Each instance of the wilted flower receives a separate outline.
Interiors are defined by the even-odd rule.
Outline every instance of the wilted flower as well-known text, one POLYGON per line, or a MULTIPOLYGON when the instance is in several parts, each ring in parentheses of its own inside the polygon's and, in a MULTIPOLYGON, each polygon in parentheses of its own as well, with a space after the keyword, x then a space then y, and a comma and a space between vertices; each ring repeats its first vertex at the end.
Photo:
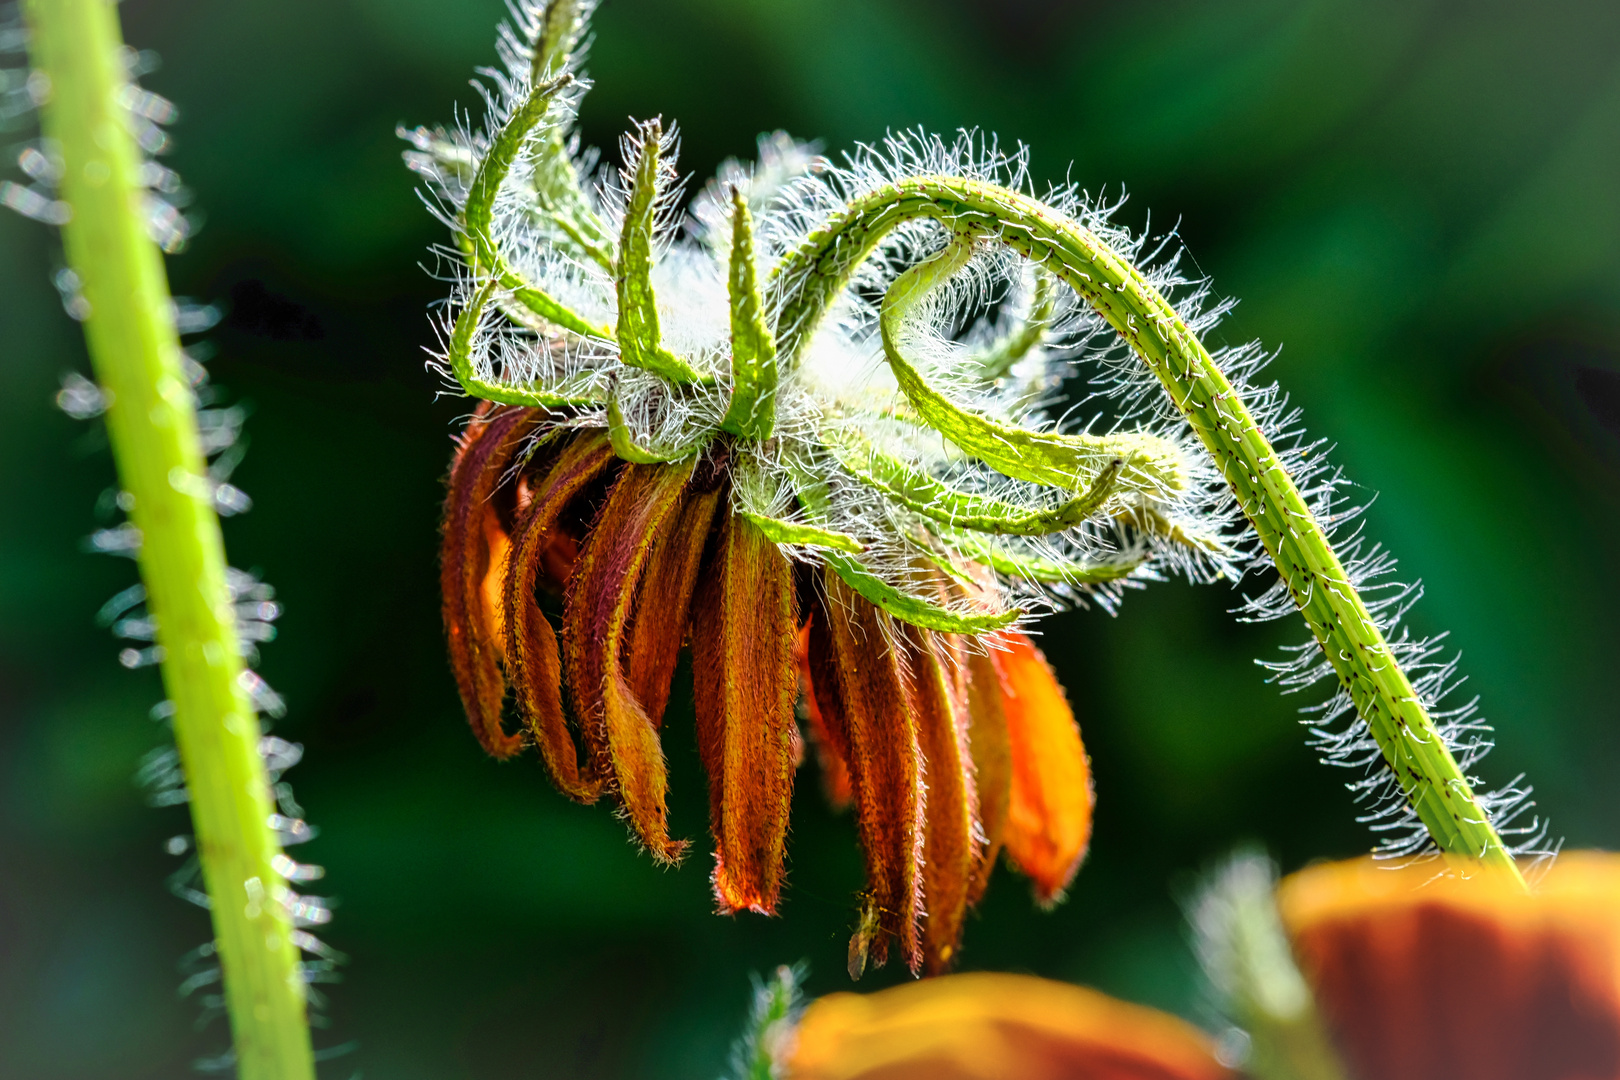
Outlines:
POLYGON ((793 771, 801 755, 794 707, 804 672, 810 723, 835 802, 853 799, 868 866, 869 890, 861 929, 852 943, 852 969, 859 973, 869 948, 881 963, 893 938, 914 968, 923 955, 936 970, 951 961, 966 906, 978 898, 1000 846, 1032 877, 1041 900, 1054 900, 1073 875, 1089 839, 1091 798, 1088 764, 1072 714, 1044 659, 1026 635, 1008 629, 977 650, 953 636, 892 619, 821 567, 795 566, 752 520, 730 508, 731 450, 726 445, 677 465, 625 463, 602 431, 546 427, 542 410, 487 406, 469 426, 452 468, 442 561, 445 613, 458 683, 475 731, 492 755, 507 757, 532 740, 559 789, 582 803, 613 791, 638 839, 658 860, 676 861, 686 845, 670 837, 665 814, 665 765, 658 734, 679 650, 691 640, 700 755, 710 776, 716 895, 721 911, 775 912, 780 891, 793 771), (510 735, 501 723, 508 682, 515 689, 525 731, 510 735), (562 647, 538 599, 543 591, 562 595, 562 647), (564 681, 576 723, 564 710, 564 681))
POLYGON ((980 137, 897 136, 834 165, 783 135, 764 138, 757 166, 727 165, 680 222, 673 132, 653 119, 622 140, 622 167, 600 170, 571 133, 583 89, 576 48, 589 2, 518 3, 500 41, 503 69, 488 71, 486 128, 404 132, 456 245, 444 250, 455 280, 439 368, 482 404, 463 438, 451 479, 444 543, 445 610, 459 686, 474 728, 492 753, 507 757, 532 740, 561 789, 582 802, 610 794, 656 859, 675 861, 684 847, 668 833, 659 728, 677 652, 691 638, 700 747, 710 778, 719 908, 775 911, 798 735, 793 706, 800 691, 832 795, 853 801, 869 874, 850 968, 898 944, 910 965, 946 966, 999 846, 1033 877, 1043 902, 1062 893, 1086 847, 1092 806, 1088 765, 1062 691, 1020 627, 1041 610, 1089 602, 1111 610, 1127 586, 1175 569, 1198 581, 1239 575, 1254 553, 1233 548, 1239 501, 1266 546, 1287 553, 1286 572, 1256 610, 1304 604, 1322 649, 1287 670, 1294 683, 1334 670, 1386 724, 1324 737, 1357 762, 1361 738, 1412 739, 1412 811, 1447 844, 1507 857, 1450 755, 1451 728, 1431 739, 1430 693, 1377 659, 1428 653, 1402 638, 1390 646, 1353 584, 1389 569, 1382 556, 1341 567, 1311 510, 1335 518, 1336 477, 1316 483, 1311 504, 1293 482, 1322 468, 1310 445, 1276 451, 1242 401, 1249 393, 1265 424, 1287 425, 1276 390, 1246 384, 1262 353, 1248 346, 1222 352, 1235 384, 1196 339, 1224 309, 1178 273, 1169 236, 1154 247, 1109 223, 1111 209, 1065 186, 1034 198, 1024 158, 980 137), (1053 414, 1071 359, 1102 376, 1086 426, 1053 414), (563 594, 561 648, 539 595, 563 594), (506 688, 513 687, 525 732, 502 726, 506 688))

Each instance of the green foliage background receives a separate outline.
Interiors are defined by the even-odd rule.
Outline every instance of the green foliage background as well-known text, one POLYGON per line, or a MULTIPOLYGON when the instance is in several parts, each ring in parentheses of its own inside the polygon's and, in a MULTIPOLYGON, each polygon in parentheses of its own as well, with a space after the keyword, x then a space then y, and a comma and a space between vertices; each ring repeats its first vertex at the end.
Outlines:
MULTIPOLYGON (((1126 219, 1179 225, 1199 266, 1242 304, 1216 337, 1284 345, 1273 371, 1374 503, 1368 529, 1429 585, 1416 628, 1451 631, 1500 744, 1482 770, 1497 783, 1525 770, 1571 846, 1620 845, 1620 711, 1613 684, 1620 581, 1620 8, 1595 1, 1225 0, 1140 4, 1033 0, 608 0, 597 19, 587 140, 610 149, 629 115, 676 118, 684 130, 683 168, 705 178, 725 155, 750 155, 757 133, 781 127, 839 150, 892 128, 977 126, 1033 144, 1036 176, 1131 193, 1126 219)), ((126 0, 126 36, 166 61, 146 83, 182 106, 174 164, 194 189, 209 224, 171 268, 177 293, 228 303, 214 378, 254 408, 240 481, 257 508, 226 526, 233 563, 262 570, 288 607, 261 669, 292 706, 278 732, 308 747, 291 779, 324 836, 298 854, 330 867, 322 890, 342 898, 330 940, 355 958, 334 996, 334 1042, 359 1037, 363 1048, 328 1074, 404 1078, 714 1077, 743 1012, 749 972, 808 957, 813 994, 847 988, 842 959, 860 867, 850 820, 827 812, 809 766, 796 793, 789 899, 779 920, 711 916, 703 848, 677 872, 652 867, 605 808, 575 808, 550 790, 534 760, 486 761, 465 729, 442 652, 436 593, 436 511, 460 402, 440 398, 421 364, 437 287, 417 265, 441 231, 415 198, 393 125, 448 120, 474 65, 490 62, 498 0, 292 0, 212 4, 126 0)), ((174 962, 206 934, 203 915, 165 894, 163 838, 186 829, 181 812, 146 810, 131 779, 136 758, 164 736, 145 716, 157 677, 122 671, 93 611, 134 577, 129 563, 79 553, 112 470, 101 434, 50 407, 60 374, 85 368, 79 336, 48 283, 60 249, 43 227, 0 215, 0 1024, 0 1074, 27 1078, 178 1077, 222 1036, 195 1037, 174 962)), ((1068 905, 1043 914, 1005 871, 968 931, 964 964, 1072 979, 1199 1018, 1197 986, 1174 900, 1200 866, 1246 837, 1264 840, 1290 867, 1367 848, 1340 774, 1317 765, 1291 710, 1251 661, 1305 635, 1303 625, 1236 625, 1233 591, 1168 583, 1132 597, 1119 617, 1073 612, 1046 623, 1046 646, 1079 712, 1098 778, 1097 838, 1068 905)), ((707 811, 686 705, 666 725, 677 832, 702 840, 707 811)))

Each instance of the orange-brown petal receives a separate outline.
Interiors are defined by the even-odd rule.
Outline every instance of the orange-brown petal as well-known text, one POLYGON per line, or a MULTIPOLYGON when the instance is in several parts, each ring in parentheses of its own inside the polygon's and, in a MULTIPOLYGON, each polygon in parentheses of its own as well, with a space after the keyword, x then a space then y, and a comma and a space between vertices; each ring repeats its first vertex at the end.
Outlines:
POLYGON ((686 634, 692 598, 722 492, 718 490, 689 493, 672 525, 658 538, 643 577, 628 638, 627 663, 629 682, 652 725, 659 727, 667 705, 673 675, 686 634))
POLYGON ((561 698, 561 666, 556 633, 535 599, 538 580, 545 571, 545 555, 554 545, 554 527, 565 506, 617 461, 605 435, 595 434, 574 438, 538 483, 517 527, 505 579, 503 605, 506 625, 512 629, 506 639, 509 672, 522 714, 554 783, 566 796, 588 805, 600 796, 602 777, 589 761, 582 767, 575 741, 566 721, 561 698))
POLYGON ((1572 852, 1561 857, 1531 894, 1507 874, 1476 866, 1437 879, 1445 864, 1431 862, 1395 869, 1366 858, 1311 868, 1285 879, 1278 891, 1279 907, 1302 971, 1346 1063, 1357 1077, 1404 1080, 1458 1077, 1470 1080, 1569 1080, 1620 1076, 1620 856, 1572 852))
POLYGON ((629 465, 622 470, 578 557, 566 598, 565 633, 568 684, 582 724, 596 732, 595 746, 605 750, 617 793, 634 833, 659 862, 677 862, 686 845, 668 836, 666 801, 667 770, 658 735, 628 681, 623 660, 625 634, 642 574, 659 534, 676 518, 693 465, 629 465))
POLYGON ((938 978, 865 995, 838 993, 817 1000, 804 1012, 785 1074, 788 1080, 1226 1080, 1235 1076, 1217 1062, 1208 1036, 1175 1017, 1079 987, 1026 976, 1001 974, 970 974, 938 978))
POLYGON ((797 672, 793 651, 797 619, 792 567, 773 542, 748 520, 729 513, 692 613, 693 666, 698 745, 710 781, 712 827, 717 845, 713 884, 720 911, 728 913, 745 909, 773 915, 778 901, 792 793, 797 672))
POLYGON ((817 701, 810 661, 810 646, 811 626, 808 620, 799 635, 796 654, 800 669, 800 681, 812 743, 815 747, 825 795, 833 810, 842 810, 851 803, 853 795, 847 759, 847 747, 834 739, 842 736, 842 732, 835 733, 830 729, 817 701))
POLYGON ((922 763, 903 655, 893 645, 898 632, 889 617, 850 589, 833 573, 824 574, 825 600, 816 615, 826 614, 827 634, 817 634, 813 621, 810 648, 818 704, 829 728, 842 730, 847 744, 857 823, 866 864, 868 904, 876 911, 878 934, 870 940, 870 956, 878 966, 886 962, 889 939, 896 941, 909 968, 919 970, 922 958, 918 929, 921 906, 921 872, 925 791, 922 782, 922 763))
POLYGON ((498 594, 502 563, 491 557, 502 554, 507 537, 490 503, 505 470, 533 428, 534 410, 483 407, 467 426, 452 463, 446 500, 441 553, 441 590, 450 657, 459 692, 472 729, 488 753, 499 758, 510 757, 522 748, 521 735, 505 733, 500 718, 506 685, 500 666, 504 657, 499 609, 489 602, 498 594))
POLYGON ((1077 725, 1062 688, 1038 647, 1023 633, 1005 632, 1000 637, 1001 649, 991 654, 1001 680, 1012 767, 1004 838, 1008 856, 1032 880, 1037 900, 1043 904, 1056 903, 1072 880, 1086 852, 1090 838, 1094 800, 1090 766, 1077 725))
POLYGON ((995 661, 980 648, 964 650, 963 665, 965 670, 970 754, 973 765, 978 812, 983 839, 969 891, 968 904, 975 904, 983 895, 1004 842, 1012 780, 1012 755, 1004 701, 1005 693, 995 661))
POLYGON ((927 799, 922 880, 926 917, 922 923, 924 960, 930 973, 939 974, 949 969, 959 948, 978 853, 975 795, 967 742, 965 711, 957 689, 959 669, 953 642, 932 632, 907 625, 900 628, 905 640, 919 747, 924 758, 927 799))

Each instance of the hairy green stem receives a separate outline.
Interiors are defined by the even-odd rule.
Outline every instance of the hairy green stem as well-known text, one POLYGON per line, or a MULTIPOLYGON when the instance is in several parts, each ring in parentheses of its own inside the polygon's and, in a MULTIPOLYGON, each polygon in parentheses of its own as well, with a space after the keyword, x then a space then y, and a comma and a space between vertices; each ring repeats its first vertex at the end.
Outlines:
POLYGON ((137 154, 119 97, 127 85, 115 6, 106 0, 30 0, 27 8, 35 66, 51 81, 43 128, 63 155, 61 191, 73 214, 63 231, 68 261, 79 276, 89 311, 84 330, 97 378, 111 400, 106 419, 121 485, 135 499, 130 517, 144 539, 138 561, 163 652, 162 679, 174 707, 174 730, 184 769, 233 1033, 238 1071, 243 1080, 310 1080, 314 1075, 303 985, 283 878, 274 865, 282 850, 269 821, 274 806, 259 747, 260 727, 246 692, 219 525, 199 441, 193 398, 185 378, 162 257, 145 229, 137 154))
POLYGON ((1346 572, 1325 533, 1275 451, 1208 352, 1164 297, 1133 267, 1081 224, 1021 193, 984 182, 944 176, 907 177, 855 199, 779 263, 771 280, 778 302, 780 355, 789 367, 837 294, 885 235, 907 220, 932 217, 956 234, 966 230, 993 237, 1061 278, 1117 330, 1154 374, 1213 457, 1282 576, 1321 649, 1372 735, 1410 804, 1441 851, 1476 858, 1519 875, 1513 859, 1346 572))

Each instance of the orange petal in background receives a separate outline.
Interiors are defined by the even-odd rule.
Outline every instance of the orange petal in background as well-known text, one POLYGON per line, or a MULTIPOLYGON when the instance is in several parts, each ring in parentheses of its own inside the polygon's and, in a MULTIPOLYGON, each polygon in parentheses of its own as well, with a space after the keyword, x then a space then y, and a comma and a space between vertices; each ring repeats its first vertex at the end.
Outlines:
POLYGON ((1007 854, 1033 882, 1037 901, 1048 905, 1060 899, 1084 857, 1090 839, 1094 798, 1089 764, 1075 719, 1061 687, 1039 649, 1023 633, 1007 632, 999 636, 1003 649, 990 652, 1001 681, 1012 768, 1005 836, 1007 854))
POLYGON ((520 709, 552 780, 566 796, 588 805, 599 797, 602 785, 601 775, 588 761, 583 768, 563 711, 561 696, 561 666, 557 640, 551 624, 535 600, 536 583, 545 566, 544 553, 553 546, 553 528, 567 504, 617 460, 605 435, 588 435, 571 441, 535 488, 535 492, 517 526, 505 580, 503 603, 506 625, 512 629, 507 639, 508 668, 520 709))
POLYGON ((1399 869, 1364 859, 1309 868, 1282 881, 1277 902, 1302 972, 1314 991, 1320 1012, 1352 1074, 1366 1080, 1583 1080, 1620 1076, 1620 856, 1596 853, 1563 854, 1531 894, 1507 877, 1480 866, 1439 878, 1447 864, 1429 861, 1399 869))
POLYGON ((710 784, 712 829, 716 840, 715 894, 722 913, 747 910, 773 915, 779 896, 796 758, 794 707, 798 688, 794 649, 797 616, 792 567, 774 544, 746 519, 727 514, 717 551, 707 570, 692 612, 693 668, 698 744, 710 784))
POLYGON ((617 793, 634 833, 658 862, 677 862, 686 847, 668 836, 666 801, 667 770, 657 731, 638 702, 625 674, 623 659, 625 634, 642 575, 657 537, 677 516, 693 464, 679 465, 628 465, 622 470, 579 555, 565 603, 566 673, 577 714, 598 754, 604 750, 617 793))
POLYGON ((534 410, 491 407, 483 404, 462 436, 450 472, 441 545, 441 588, 451 664, 469 723, 486 751, 497 758, 511 757, 522 748, 521 735, 508 735, 502 727, 501 714, 506 685, 500 666, 503 656, 499 610, 490 606, 491 589, 497 597, 502 564, 492 559, 506 543, 506 536, 489 503, 504 470, 532 430, 534 410))
POLYGON ((1208 1038, 1187 1023, 1164 1013, 1114 1000, 1092 990, 1026 976, 997 974, 970 974, 937 978, 868 995, 833 994, 813 1002, 804 1013, 786 1072, 788 1080, 1227 1080, 1235 1076, 1216 1062, 1208 1038))

